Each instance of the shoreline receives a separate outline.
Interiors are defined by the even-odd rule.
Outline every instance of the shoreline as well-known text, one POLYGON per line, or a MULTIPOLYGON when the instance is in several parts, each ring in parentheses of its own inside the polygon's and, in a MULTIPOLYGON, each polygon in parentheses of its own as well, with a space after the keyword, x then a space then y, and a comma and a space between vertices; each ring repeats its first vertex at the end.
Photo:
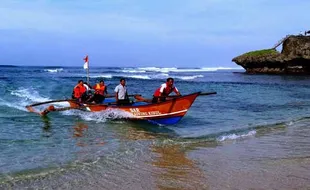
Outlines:
POLYGON ((129 129, 126 133, 122 133, 129 143, 132 138, 135 147, 141 147, 126 153, 116 155, 104 156, 90 163, 81 163, 71 169, 59 168, 59 172, 30 174, 30 177, 23 176, 0 182, 0 187, 17 189, 25 187, 36 188, 61 188, 82 189, 86 188, 115 189, 168 189, 172 188, 181 189, 294 189, 305 189, 310 188, 310 144, 308 140, 310 136, 309 121, 298 121, 291 125, 274 127, 269 129, 258 129, 255 135, 237 139, 218 142, 175 143, 171 142, 167 144, 155 143, 157 138, 143 131, 138 139, 135 135, 135 129, 129 129))

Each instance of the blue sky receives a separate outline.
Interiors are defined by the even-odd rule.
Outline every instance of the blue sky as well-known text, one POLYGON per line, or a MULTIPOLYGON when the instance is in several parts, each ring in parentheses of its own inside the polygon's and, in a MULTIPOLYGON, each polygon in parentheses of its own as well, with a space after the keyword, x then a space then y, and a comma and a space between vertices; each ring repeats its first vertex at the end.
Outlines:
POLYGON ((76 66, 83 65, 83 58, 87 53, 90 58, 90 64, 97 66, 131 66, 194 67, 237 67, 231 60, 235 56, 248 51, 264 48, 270 48, 281 38, 287 34, 297 34, 301 31, 309 30, 310 16, 309 18, 310 1, 302 0, 289 1, 285 0, 160 0, 153 1, 139 0, 42 0, 2 0, 0 8, 0 64, 27 65, 40 65, 44 66, 57 65, 76 66))

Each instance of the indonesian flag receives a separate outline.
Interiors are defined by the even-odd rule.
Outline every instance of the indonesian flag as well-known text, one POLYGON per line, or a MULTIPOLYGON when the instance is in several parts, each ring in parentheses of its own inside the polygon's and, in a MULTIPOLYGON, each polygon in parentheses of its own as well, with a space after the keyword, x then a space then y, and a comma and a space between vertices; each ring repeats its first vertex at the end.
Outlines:
POLYGON ((84 69, 88 69, 88 65, 89 67, 88 63, 89 65, 88 58, 88 54, 83 60, 85 61, 84 65, 84 69))

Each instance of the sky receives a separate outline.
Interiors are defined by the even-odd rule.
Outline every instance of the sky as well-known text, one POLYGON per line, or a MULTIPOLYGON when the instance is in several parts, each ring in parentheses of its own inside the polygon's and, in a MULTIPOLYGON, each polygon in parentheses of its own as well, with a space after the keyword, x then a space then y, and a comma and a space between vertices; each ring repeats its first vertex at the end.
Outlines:
POLYGON ((89 55, 90 66, 109 66, 132 67, 138 66, 175 67, 227 67, 234 68, 239 66, 232 62, 232 58, 246 52, 259 49, 271 48, 275 43, 287 34, 297 34, 306 30, 310 30, 310 19, 309 15, 310 1, 304 0, 215 0, 158 0, 154 1, 140 0, 1 0, 0 13, 0 65, 66 66, 83 66, 83 56, 89 55))

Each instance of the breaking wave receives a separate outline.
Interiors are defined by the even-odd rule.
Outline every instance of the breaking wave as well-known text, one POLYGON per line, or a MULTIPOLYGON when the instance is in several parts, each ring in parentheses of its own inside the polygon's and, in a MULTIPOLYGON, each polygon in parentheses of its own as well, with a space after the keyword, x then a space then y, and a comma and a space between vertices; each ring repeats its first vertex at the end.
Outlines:
POLYGON ((63 70, 63 68, 59 68, 55 69, 44 69, 45 72, 55 73, 60 72, 64 71, 63 70))
POLYGON ((19 88, 19 89, 11 91, 11 95, 16 96, 22 98, 27 101, 30 101, 35 102, 33 101, 39 102, 50 101, 51 99, 40 96, 38 92, 36 90, 32 89, 23 88, 19 88))
POLYGON ((134 117, 133 115, 128 112, 116 109, 108 109, 103 111, 97 112, 88 112, 77 110, 70 110, 63 112, 62 111, 63 115, 74 115, 78 116, 82 119, 86 121, 94 121, 98 123, 103 123, 107 121, 108 120, 113 120, 130 118, 134 117))
POLYGON ((121 72, 128 73, 136 73, 155 72, 167 73, 174 72, 207 72, 223 70, 238 70, 242 69, 241 67, 239 68, 221 67, 213 67, 207 68, 209 67, 197 68, 182 68, 170 67, 166 68, 156 67, 142 67, 138 68, 125 68, 121 70, 121 72))
POLYGON ((196 75, 192 76, 176 76, 173 78, 177 78, 183 80, 192 80, 197 78, 201 78, 205 76, 203 75, 196 75))
MULTIPOLYGON (((1 105, 5 105, 5 106, 13 108, 24 111, 28 111, 27 110, 25 107, 25 106, 36 102, 40 102, 51 101, 51 99, 50 98, 41 96, 35 89, 29 88, 31 89, 25 88, 20 88, 16 90, 12 90, 10 94, 14 97, 14 95, 17 100, 11 101, 1 99, 1 105)), ((52 103, 57 107, 68 106, 68 103, 62 102, 58 102, 60 103, 52 103)), ((42 105, 35 108, 39 109, 46 106, 47 105, 42 105)))
POLYGON ((248 133, 242 134, 234 134, 224 135, 217 138, 217 141, 221 142, 229 140, 234 140, 242 138, 245 138, 250 136, 254 136, 256 133, 256 131, 254 130, 250 131, 248 133))
POLYGON ((184 76, 176 75, 170 75, 166 73, 152 73, 154 74, 144 75, 146 74, 141 75, 137 74, 136 75, 120 74, 112 74, 96 75, 89 76, 92 78, 105 78, 122 77, 136 79, 150 80, 155 79, 167 79, 165 78, 170 77, 177 78, 183 80, 192 80, 197 78, 201 78, 205 76, 203 75, 182 75, 184 76))
POLYGON ((106 74, 102 75, 90 75, 90 78, 110 78, 114 77, 110 74, 106 74))

